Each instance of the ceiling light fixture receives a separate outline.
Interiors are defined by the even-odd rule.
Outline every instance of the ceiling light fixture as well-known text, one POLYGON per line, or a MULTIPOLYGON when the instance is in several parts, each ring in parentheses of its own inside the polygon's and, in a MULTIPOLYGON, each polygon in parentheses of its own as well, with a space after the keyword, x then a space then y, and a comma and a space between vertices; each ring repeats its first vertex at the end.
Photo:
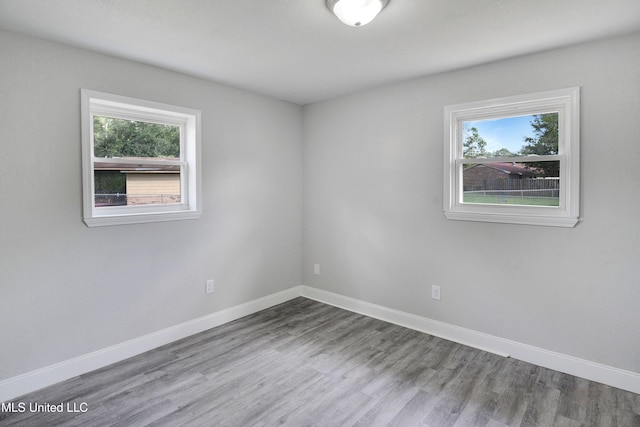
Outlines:
POLYGON ((387 4, 389 0, 326 0, 327 7, 338 17, 338 19, 347 25, 357 27, 363 26, 372 21, 387 4))

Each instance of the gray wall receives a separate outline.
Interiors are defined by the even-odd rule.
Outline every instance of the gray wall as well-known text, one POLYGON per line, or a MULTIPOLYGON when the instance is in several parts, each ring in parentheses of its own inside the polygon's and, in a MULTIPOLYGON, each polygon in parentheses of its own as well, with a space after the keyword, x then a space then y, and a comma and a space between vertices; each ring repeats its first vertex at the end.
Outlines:
POLYGON ((302 177, 301 110, 299 106, 144 65, 0 31, 0 337, 0 380, 103 348, 301 284, 302 206, 302 177), (80 136, 80 87, 201 109, 202 117, 203 215, 199 220, 123 226, 88 228, 82 223, 80 136), (204 282, 210 278, 216 279, 216 293, 204 296, 204 282))
POLYGON ((640 34, 534 55, 384 87, 304 107, 304 284, 377 304, 527 344, 640 373, 640 196, 640 147, 638 134, 640 113, 640 34), (582 87, 582 223, 573 229, 454 221, 447 220, 442 212, 443 158, 443 105, 575 86, 582 87), (442 301, 430 299, 431 284, 442 286, 442 301), (321 264, 321 276, 312 275, 314 262, 321 264))
POLYGON ((304 107, 128 61, 0 31, 0 380, 94 351, 303 283, 322 289, 513 340, 640 373, 640 295, 638 166, 640 155, 637 133, 640 110, 640 34, 521 58, 389 86, 304 107), (571 229, 447 221, 442 213, 443 105, 573 86, 582 86, 582 223, 571 229), (203 111, 203 215, 200 220, 87 229, 81 220, 80 87, 197 108, 203 111), (204 279, 216 278, 216 294, 204 296, 204 279), (442 301, 430 300, 430 285, 442 285, 442 301), (312 276, 312 263, 320 263, 322 276, 312 276))

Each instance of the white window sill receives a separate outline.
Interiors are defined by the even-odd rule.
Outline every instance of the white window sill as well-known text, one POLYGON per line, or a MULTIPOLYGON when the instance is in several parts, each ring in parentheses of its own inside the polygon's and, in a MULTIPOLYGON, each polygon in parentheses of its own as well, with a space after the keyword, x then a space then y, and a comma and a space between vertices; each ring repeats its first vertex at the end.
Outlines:
POLYGON ((159 222, 174 221, 181 220, 198 219, 201 215, 201 211, 181 211, 179 212, 175 212, 136 214, 108 215, 100 216, 95 216, 84 219, 85 224, 89 227, 112 226, 117 225, 138 224, 142 223, 159 222))
POLYGON ((579 221, 579 217, 565 217, 534 215, 513 214, 495 213, 483 213, 459 212, 445 211, 445 215, 448 219, 453 220, 484 222, 513 224, 530 225, 563 227, 570 228, 575 226, 579 221))

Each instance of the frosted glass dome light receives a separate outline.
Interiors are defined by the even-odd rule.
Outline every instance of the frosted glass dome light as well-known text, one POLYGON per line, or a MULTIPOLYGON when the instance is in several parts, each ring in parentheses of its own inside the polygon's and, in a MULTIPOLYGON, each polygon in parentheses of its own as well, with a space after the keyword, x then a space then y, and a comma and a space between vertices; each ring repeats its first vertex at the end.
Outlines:
POLYGON ((387 4, 389 0, 327 0, 327 6, 341 21, 347 25, 357 27, 363 26, 372 21, 387 4))

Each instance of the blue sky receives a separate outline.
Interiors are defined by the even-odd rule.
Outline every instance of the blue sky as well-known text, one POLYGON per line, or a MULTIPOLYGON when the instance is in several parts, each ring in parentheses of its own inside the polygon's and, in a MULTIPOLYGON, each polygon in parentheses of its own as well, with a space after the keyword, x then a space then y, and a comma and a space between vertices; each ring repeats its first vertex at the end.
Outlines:
POLYGON ((533 136, 532 128, 530 124, 534 117, 530 115, 491 120, 473 121, 465 122, 465 127, 476 127, 480 136, 487 142, 486 151, 493 152, 502 148, 506 148, 514 154, 518 152, 524 144, 524 137, 533 136))

